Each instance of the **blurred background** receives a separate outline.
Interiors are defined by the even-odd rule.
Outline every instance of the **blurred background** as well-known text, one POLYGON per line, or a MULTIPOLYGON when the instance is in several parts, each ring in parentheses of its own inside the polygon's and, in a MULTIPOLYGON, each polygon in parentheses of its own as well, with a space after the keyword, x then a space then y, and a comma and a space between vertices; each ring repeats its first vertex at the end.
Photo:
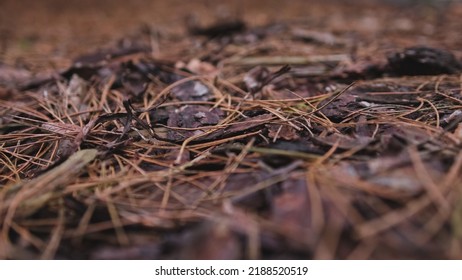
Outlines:
POLYGON ((57 68, 67 66, 73 57, 107 45, 130 34, 134 35, 147 28, 161 34, 167 33, 180 34, 185 31, 187 25, 193 23, 203 25, 222 19, 238 18, 250 26, 257 26, 279 21, 304 21, 313 23, 313 28, 326 28, 333 32, 340 32, 351 29, 357 32, 373 31, 389 19, 378 21, 379 17, 399 18, 400 29, 416 30, 421 29, 428 33, 437 33, 437 27, 446 21, 450 11, 455 19, 461 14, 460 1, 440 0, 362 0, 350 1, 328 0, 319 1, 309 0, 255 0, 251 1, 239 0, 224 0, 220 1, 206 0, 128 0, 69 0, 65 1, 57 0, 0 0, 0 63, 31 68, 43 66, 57 68), (409 20, 417 14, 420 18, 409 20))

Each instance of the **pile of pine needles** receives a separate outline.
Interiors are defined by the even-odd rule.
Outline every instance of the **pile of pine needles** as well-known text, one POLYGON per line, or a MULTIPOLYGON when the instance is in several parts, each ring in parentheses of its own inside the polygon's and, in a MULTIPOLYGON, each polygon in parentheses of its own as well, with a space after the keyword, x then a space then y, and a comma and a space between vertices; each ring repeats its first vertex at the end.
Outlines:
POLYGON ((176 44, 159 55, 146 46, 125 50, 111 50, 77 59, 73 66, 54 75, 25 81, 8 90, 8 98, 0 99, 0 257, 13 259, 92 258, 126 259, 191 258, 227 259, 330 258, 353 259, 385 258, 462 258, 462 123, 461 77, 456 73, 415 76, 396 75, 386 62, 356 59, 341 50, 354 41, 335 39, 335 45, 322 41, 328 34, 303 33, 285 25, 273 25, 255 30, 233 23, 239 30, 219 29, 225 36, 209 35, 205 28, 183 40, 164 38, 159 44, 176 44), (305 52, 308 39, 316 41, 318 52, 305 52))

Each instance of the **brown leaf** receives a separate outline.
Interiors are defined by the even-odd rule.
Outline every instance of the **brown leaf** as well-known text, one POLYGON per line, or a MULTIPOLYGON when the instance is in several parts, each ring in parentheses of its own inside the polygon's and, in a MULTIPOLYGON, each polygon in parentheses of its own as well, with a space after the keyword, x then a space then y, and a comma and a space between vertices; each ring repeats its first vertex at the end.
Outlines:
POLYGON ((268 136, 270 138, 274 141, 278 139, 288 140, 286 141, 296 140, 300 139, 300 137, 292 126, 286 125, 268 124, 270 125, 267 125, 269 131, 268 136))
MULTIPOLYGON (((170 113, 169 118, 167 123, 169 127, 176 128, 200 128, 201 126, 205 126, 216 125, 220 120, 223 114, 221 110, 217 108, 211 109, 210 107, 195 105, 187 105, 170 113)), ((204 132, 204 131, 200 129, 194 130, 174 130, 172 129, 168 131, 168 139, 175 141, 182 141, 194 135, 200 134, 204 132)))
POLYGON ((174 97, 182 101, 207 101, 213 97, 212 93, 206 85, 199 81, 188 81, 177 86, 173 88, 171 92, 174 97))

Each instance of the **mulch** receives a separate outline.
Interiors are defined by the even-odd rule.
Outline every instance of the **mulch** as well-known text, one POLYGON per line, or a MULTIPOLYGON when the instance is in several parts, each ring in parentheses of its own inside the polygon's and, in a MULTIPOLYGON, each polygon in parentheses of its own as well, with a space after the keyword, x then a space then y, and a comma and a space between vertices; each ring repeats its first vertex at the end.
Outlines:
POLYGON ((278 21, 256 26, 238 18, 220 18, 210 24, 191 23, 183 27, 181 35, 146 27, 109 46, 77 56, 69 66, 52 71, 34 71, 7 64, 0 64, 0 257, 10 259, 456 259, 462 258, 462 163, 461 50, 456 38, 462 29, 458 20, 462 13, 462 5, 454 2, 449 10, 420 7, 411 12, 385 5, 378 15, 370 6, 338 5, 336 13, 307 19, 278 21))

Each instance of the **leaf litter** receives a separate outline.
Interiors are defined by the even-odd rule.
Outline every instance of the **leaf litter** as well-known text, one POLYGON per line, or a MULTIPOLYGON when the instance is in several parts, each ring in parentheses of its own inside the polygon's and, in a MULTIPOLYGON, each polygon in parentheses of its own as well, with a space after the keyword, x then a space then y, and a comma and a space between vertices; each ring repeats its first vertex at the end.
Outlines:
POLYGON ((49 75, 33 75, 25 70, 1 65, 0 134, 0 182, 1 258, 110 259, 387 259, 462 259, 461 193, 461 56, 442 48, 399 44, 416 36, 402 29, 386 30, 386 39, 375 38, 372 30, 360 30, 353 35, 346 30, 328 31, 337 25, 315 27, 303 21, 253 27, 240 19, 184 28, 188 35, 181 39, 165 36, 158 41, 163 47, 176 42, 177 47, 156 55, 142 37, 128 48, 122 45, 81 56, 68 68, 49 75), (386 52, 391 44, 395 52, 386 52))

